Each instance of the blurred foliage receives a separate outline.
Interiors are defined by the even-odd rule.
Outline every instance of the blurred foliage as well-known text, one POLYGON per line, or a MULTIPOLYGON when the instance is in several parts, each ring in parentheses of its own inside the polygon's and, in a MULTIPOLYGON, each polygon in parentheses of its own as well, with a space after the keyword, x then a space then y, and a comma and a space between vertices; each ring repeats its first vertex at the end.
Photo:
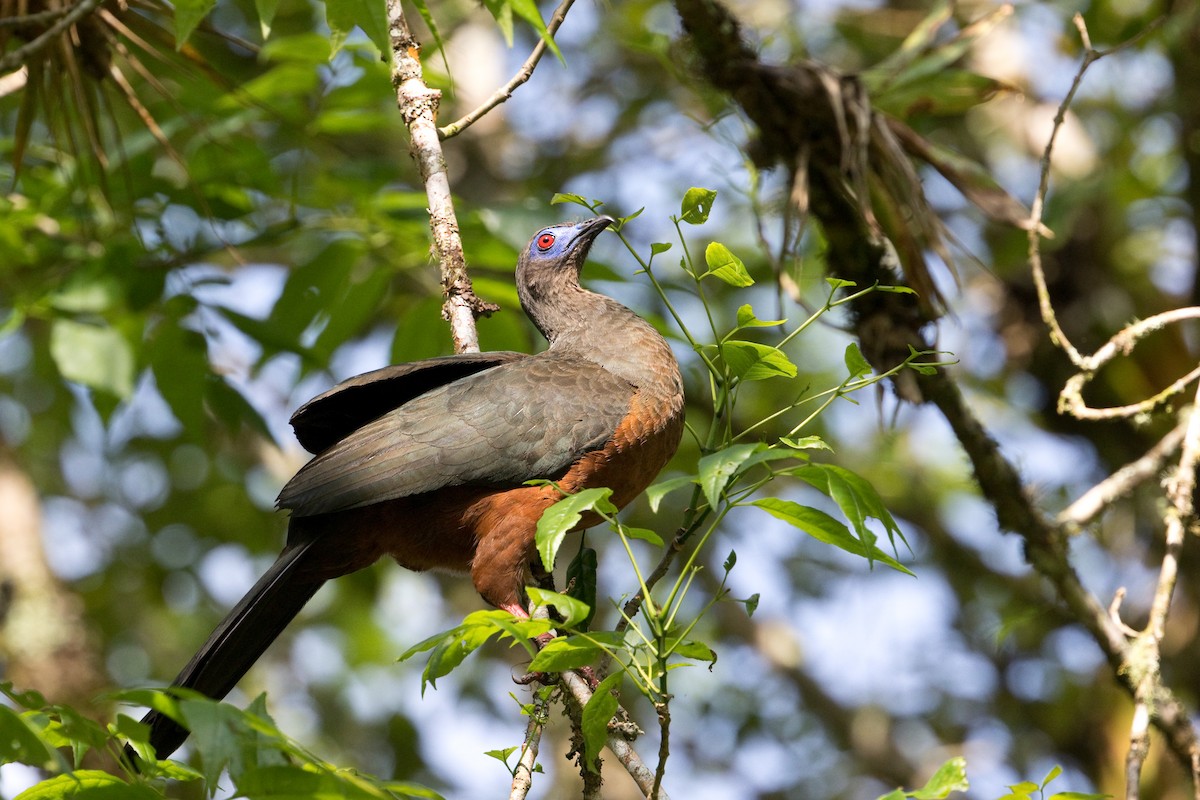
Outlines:
MULTIPOLYGON (((296 0, 218 1, 162 5, 106 3, 108 53, 137 100, 110 74, 73 70, 59 49, 0 101, 0 452, 33 479, 41 498, 49 564, 83 601, 107 677, 114 686, 138 686, 171 677, 279 545, 285 521, 270 510, 275 491, 302 460, 284 424, 287 412, 336 380, 374 366, 449 352, 422 191, 380 52, 379 3, 320 6, 296 0)), ((975 496, 964 460, 937 421, 880 393, 877 403, 839 404, 810 430, 836 451, 827 460, 868 477, 914 550, 915 582, 749 515, 729 514, 701 581, 715 592, 730 548, 740 554, 730 588, 763 600, 752 620, 740 604, 720 603, 699 633, 721 656, 713 670, 680 671, 675 688, 677 796, 859 798, 922 783, 951 753, 963 752, 977 797, 1041 790, 1021 779, 1063 763, 1068 788, 1120 794, 1130 707, 1089 638, 1061 612, 975 496)), ((991 221, 961 192, 998 185, 1028 204, 1046 131, 1082 52, 1070 15, 1081 11, 1099 48, 1163 24, 1090 72, 1064 130, 1045 219, 1050 290, 1065 330, 1081 347, 1097 346, 1129 319, 1195 301, 1199 133, 1189 93, 1200 81, 1193 50, 1197 3, 1029 3, 1002 14, 995 3, 857 5, 821 12, 778 1, 730 4, 771 62, 808 58, 864 76, 879 104, 954 163, 962 182, 926 167, 920 175, 955 244, 958 278, 936 275, 952 312, 940 335, 973 402, 1051 513, 1151 444, 1172 420, 1085 425, 1054 413, 1068 363, 1046 340, 1027 267, 1025 231, 991 221)), ((825 301, 821 232, 788 215, 790 185, 749 163, 746 124, 698 76, 668 3, 635 0, 609 5, 576 4, 557 38, 566 65, 549 58, 511 101, 445 146, 477 291, 505 309, 479 325, 484 349, 532 349, 541 345, 519 312, 510 276, 517 248, 547 218, 554 192, 604 197, 615 214, 649 209, 626 228, 640 252, 672 238, 664 220, 690 185, 718 186, 723 201, 702 241, 724 242, 707 267, 753 287, 707 281, 707 306, 722 331, 745 323, 746 290, 759 319, 798 318, 825 301)), ((484 747, 519 743, 523 724, 503 687, 526 667, 505 649, 488 646, 421 700, 419 666, 391 664, 394 656, 480 607, 468 581, 411 575, 384 564, 329 586, 246 681, 242 702, 266 687, 280 723, 326 760, 432 786, 449 796, 506 779, 484 747)), ((444 91, 442 118, 453 119, 514 72, 538 33, 517 23, 510 53, 492 15, 526 18, 530 3, 430 5, 439 37, 422 30, 429 80, 444 91)), ((1135 623, 1145 612, 1160 545, 1154 492, 1142 491, 1109 512, 1075 547, 1089 586, 1101 599, 1129 586, 1122 614, 1135 623)), ((732 423, 739 430, 794 402, 798 387, 837 385, 853 362, 838 319, 788 343, 783 352, 797 379, 747 383, 732 423)), ((1097 402, 1129 403, 1154 393, 1197 362, 1195 330, 1170 328, 1101 374, 1091 387, 1097 402)), ((1193 708, 1200 699, 1200 589, 1187 571, 1197 545, 1189 539, 1162 665, 1169 683, 1193 708)), ((671 312, 624 256, 591 264, 589 277, 653 320, 671 312)), ((1192 796, 1180 767, 1156 749, 1142 793, 1168 800, 1192 796)), ((709 424, 708 375, 688 343, 678 340, 696 430, 709 424)), ((688 295, 691 280, 665 251, 656 273, 682 320, 705 313, 688 295)), ((634 508, 625 523, 655 530, 684 513, 685 492, 634 508)), ((628 593, 611 539, 595 535, 602 592, 628 593)), ((570 771, 547 742, 545 797, 571 794, 570 771)), ((725 355, 759 353, 769 330, 745 330, 725 355)), ((692 472, 703 453, 687 439, 668 478, 692 472)), ((819 504, 817 491, 797 477, 785 499, 819 504)), ((9 53, 37 34, 17 29, 1 41, 9 53)), ((171 794, 197 798, 198 785, 184 781, 171 794)), ((764 442, 789 431, 764 425, 764 442)))

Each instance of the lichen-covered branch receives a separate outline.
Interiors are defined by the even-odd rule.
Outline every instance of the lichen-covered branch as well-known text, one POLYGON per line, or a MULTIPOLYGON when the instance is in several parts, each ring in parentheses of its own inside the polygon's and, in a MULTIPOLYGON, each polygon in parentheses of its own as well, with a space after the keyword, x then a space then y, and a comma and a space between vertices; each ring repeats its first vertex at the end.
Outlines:
POLYGON ((486 303, 475 295, 467 269, 444 158, 436 124, 440 92, 429 87, 423 80, 419 43, 411 32, 399 0, 387 0, 387 13, 392 54, 392 80, 400 110, 410 133, 410 150, 418 165, 429 203, 430 226, 435 250, 440 267, 444 297, 443 314, 449 322, 456 352, 477 352, 479 348, 475 319, 498 309, 494 304, 486 303))

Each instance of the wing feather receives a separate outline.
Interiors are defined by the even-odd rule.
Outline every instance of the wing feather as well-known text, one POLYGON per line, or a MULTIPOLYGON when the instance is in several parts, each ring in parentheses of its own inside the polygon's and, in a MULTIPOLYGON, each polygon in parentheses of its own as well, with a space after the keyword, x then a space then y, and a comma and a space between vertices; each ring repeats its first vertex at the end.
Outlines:
POLYGON ((303 467, 282 490, 277 504, 299 517, 340 511, 456 485, 518 485, 535 478, 556 479, 585 452, 604 447, 628 412, 635 387, 591 361, 546 352, 500 365, 423 393, 342 438, 303 467))

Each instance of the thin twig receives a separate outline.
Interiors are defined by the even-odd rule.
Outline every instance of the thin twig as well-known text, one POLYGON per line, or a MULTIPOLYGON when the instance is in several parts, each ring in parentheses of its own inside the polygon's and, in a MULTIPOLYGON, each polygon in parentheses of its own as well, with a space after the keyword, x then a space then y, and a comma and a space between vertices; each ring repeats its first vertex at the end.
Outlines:
MULTIPOLYGON (((438 129, 438 133, 441 139, 450 138, 458 134, 477 121, 497 106, 509 99, 517 88, 529 80, 547 48, 547 40, 543 37, 538 40, 530 55, 513 77, 476 108, 456 121, 438 129)), ((562 0, 547 24, 547 36, 554 36, 575 0, 562 0)))
POLYGON ((1189 416, 1178 469, 1167 485, 1167 494, 1172 504, 1167 515, 1163 559, 1146 627, 1135 641, 1132 650, 1137 659, 1128 666, 1138 680, 1135 696, 1135 711, 1130 734, 1130 746, 1126 762, 1126 797, 1136 800, 1142 767, 1149 750, 1149 717, 1156 690, 1160 687, 1161 675, 1159 668, 1161 643, 1165 633, 1166 621, 1178 575, 1178 568, 1186 531, 1195 521, 1194 493, 1196 485, 1196 468, 1200 458, 1200 387, 1189 416))
POLYGON ((62 33, 88 15, 94 12, 102 0, 82 0, 35 39, 0 58, 0 74, 10 71, 26 63, 28 59, 47 47, 62 33))
POLYGON ((70 11, 72 7, 65 7, 33 13, 4 18, 0 18, 0 28, 28 26, 36 26, 54 21, 70 11))
MULTIPOLYGON (((610 730, 605 744, 617 760, 623 766, 645 796, 654 800, 670 800, 665 792, 659 787, 657 794, 653 794, 655 785, 655 773, 647 767, 630 743, 619 735, 610 730)), ((587 681, 575 672, 567 671, 562 673, 559 679, 580 713, 592 696, 593 692, 587 681)))
POLYGON ((441 94, 424 83, 420 59, 420 45, 410 30, 399 0, 386 0, 392 56, 392 79, 400 109, 410 133, 410 150, 419 167, 428 198, 431 232, 440 267, 444 296, 443 315, 449 322, 456 352, 477 352, 479 347, 475 323, 476 316, 498 310, 497 306, 481 301, 474 293, 467 270, 445 162, 435 122, 441 94))
POLYGON ((1140 458, 1123 466, 1087 491, 1057 515, 1056 523, 1077 530, 1088 524, 1114 501, 1126 495, 1139 485, 1153 477, 1162 469, 1168 459, 1180 446, 1190 422, 1184 420, 1164 436, 1140 458))

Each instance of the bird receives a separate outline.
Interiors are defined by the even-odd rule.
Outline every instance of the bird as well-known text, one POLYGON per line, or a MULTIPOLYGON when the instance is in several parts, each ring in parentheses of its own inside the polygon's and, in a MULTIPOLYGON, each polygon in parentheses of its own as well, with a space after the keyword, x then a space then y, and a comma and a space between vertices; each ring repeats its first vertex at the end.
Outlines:
MULTIPOLYGON (((348 379, 299 407, 290 420, 299 443, 315 455, 282 487, 276 507, 291 512, 285 545, 276 560, 222 621, 171 684, 223 699, 326 581, 363 569, 387 555, 410 571, 441 570, 469 574, 478 593, 488 604, 526 618, 525 589, 533 577, 536 526, 542 512, 568 492, 606 486, 616 507, 625 506, 645 489, 675 453, 684 429, 684 394, 679 366, 667 341, 646 321, 613 299, 581 287, 580 274, 595 239, 616 220, 601 216, 540 229, 519 254, 515 275, 520 305, 549 346, 535 355, 504 351, 457 354, 386 367, 348 379)), ((144 718, 157 759, 166 758, 184 743, 190 731, 167 716, 152 710, 144 718)), ((595 525, 598 519, 587 514, 574 529, 595 525)))

